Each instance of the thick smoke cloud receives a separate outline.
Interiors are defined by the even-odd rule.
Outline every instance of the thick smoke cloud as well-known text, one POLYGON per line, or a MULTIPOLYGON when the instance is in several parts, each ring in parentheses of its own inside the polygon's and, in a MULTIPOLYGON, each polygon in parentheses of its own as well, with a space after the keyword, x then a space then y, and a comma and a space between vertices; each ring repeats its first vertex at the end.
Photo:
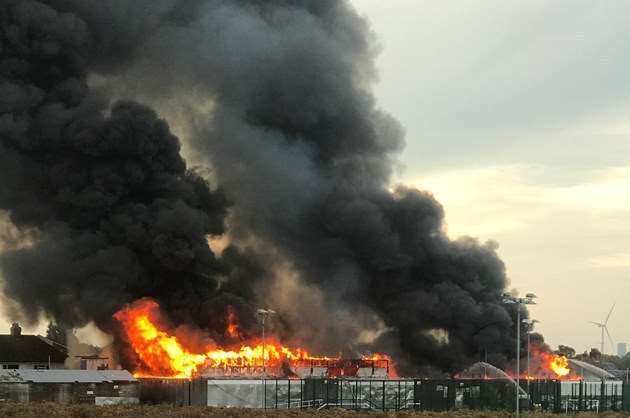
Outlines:
POLYGON ((1 33, 0 94, 2 98, 0 122, 0 173, 0 207, 8 212, 11 223, 31 236, 30 243, 2 254, 1 263, 5 294, 21 305, 23 315, 34 322, 42 312, 67 325, 82 325, 93 319, 106 326, 112 314, 124 304, 146 295, 158 298, 183 322, 203 313, 203 305, 223 295, 216 278, 233 271, 208 249, 207 236, 223 234, 227 201, 222 191, 212 191, 205 180, 187 168, 180 154, 180 142, 153 110, 130 101, 118 102, 109 107, 103 98, 91 93, 86 84, 92 47, 90 30, 79 17, 57 11, 36 1, 4 1, 0 9, 1 33))
POLYGON ((219 1, 138 0, 46 0, 5 2, 2 8, 2 89, 6 91, 2 120, 3 189, 0 202, 16 225, 41 231, 33 246, 5 254, 2 262, 7 294, 21 303, 26 313, 41 310, 71 324, 107 317, 125 301, 151 295, 164 303, 176 322, 220 316, 227 303, 238 306, 240 316, 253 325, 252 307, 260 303, 276 303, 281 312, 277 332, 325 351, 381 350, 393 353, 407 372, 414 373, 429 365, 448 371, 486 355, 494 361, 509 357, 514 315, 500 303, 506 284, 505 270, 492 243, 482 245, 470 238, 450 241, 443 230, 444 211, 430 194, 403 187, 389 190, 395 154, 403 148, 403 129, 392 117, 377 108, 370 87, 376 76, 373 59, 379 50, 368 25, 345 1, 325 0, 219 1), (153 110, 129 101, 116 103, 107 117, 101 95, 142 101, 163 110, 186 107, 184 121, 190 153, 212 168, 212 177, 226 192, 210 191, 206 182, 188 169, 180 156, 179 142, 153 110), (234 244, 216 256, 206 247, 205 236, 225 233, 226 198, 230 201, 228 234, 234 244))

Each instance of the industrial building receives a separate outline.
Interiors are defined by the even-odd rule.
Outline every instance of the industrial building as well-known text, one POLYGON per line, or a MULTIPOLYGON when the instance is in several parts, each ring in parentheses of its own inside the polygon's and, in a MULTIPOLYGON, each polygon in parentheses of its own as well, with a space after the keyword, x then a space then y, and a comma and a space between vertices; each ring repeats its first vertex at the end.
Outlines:
POLYGON ((19 402, 40 401, 49 401, 67 404, 72 403, 85 403, 101 405, 112 404, 133 404, 139 402, 139 392, 138 381, 126 370, 36 370, 16 369, 14 370, 0 370, 0 401, 10 400, 19 402))
MULTIPOLYGON (((97 404, 168 403, 178 405, 275 409, 340 407, 348 409, 390 411, 415 410, 444 411, 462 408, 497 410, 514 410, 517 383, 501 370, 487 363, 477 363, 453 379, 400 379, 392 377, 388 360, 351 360, 345 359, 311 360, 265 367, 236 367, 208 369, 191 379, 137 379, 125 370, 110 370, 107 357, 93 356, 80 356, 81 370, 63 370, 67 354, 64 347, 40 336, 22 335, 19 325, 13 324, 10 335, 0 335, 0 401, 9 400, 22 402, 37 401, 97 404)), ((587 363, 569 359, 570 368, 580 381, 536 380, 521 385, 519 392, 522 408, 554 412, 622 410, 630 411, 630 384, 614 378, 609 372, 587 363)))
POLYGON ((223 376, 216 370, 188 380, 141 380, 141 401, 158 403, 166 401, 179 405, 276 409, 307 408, 343 408, 359 410, 395 411, 410 410, 444 411, 462 408, 496 410, 513 410, 515 406, 516 390, 518 386, 521 408, 553 412, 623 410, 630 410, 630 384, 614 378, 610 373, 586 363, 571 361, 572 373, 582 376, 581 380, 538 380, 522 381, 520 386, 503 371, 487 363, 477 363, 453 379, 409 379, 387 378, 381 366, 371 369, 361 362, 344 360, 331 362, 327 367, 302 368, 303 376, 276 378, 257 376, 249 376, 245 373, 223 376))
POLYGON ((139 392, 138 381, 126 370, 89 370, 92 369, 107 369, 107 359, 99 356, 80 357, 82 370, 65 370, 65 362, 68 356, 66 347, 38 335, 24 335, 19 324, 13 323, 9 335, 0 335, 0 402, 9 400, 18 402, 41 401, 49 401, 61 403, 79 403, 104 404, 139 403, 139 392))
POLYGON ((617 344, 617 353, 618 357, 623 358, 628 354, 627 343, 626 343, 621 342, 617 344))
POLYGON ((574 359, 568 359, 571 370, 578 376, 582 379, 586 381, 593 381, 616 380, 615 376, 611 373, 601 368, 585 362, 574 359))

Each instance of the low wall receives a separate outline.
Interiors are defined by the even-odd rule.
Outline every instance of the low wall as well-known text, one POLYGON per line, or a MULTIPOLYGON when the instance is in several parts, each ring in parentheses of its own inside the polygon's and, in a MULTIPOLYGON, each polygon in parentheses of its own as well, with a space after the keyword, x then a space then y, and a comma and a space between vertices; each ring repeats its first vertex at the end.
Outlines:
POLYGON ((31 401, 40 402, 47 401, 65 404, 76 403, 94 404, 139 403, 139 389, 137 383, 126 383, 122 384, 112 383, 30 383, 0 383, 0 400, 8 400, 20 402, 27 402, 31 401))

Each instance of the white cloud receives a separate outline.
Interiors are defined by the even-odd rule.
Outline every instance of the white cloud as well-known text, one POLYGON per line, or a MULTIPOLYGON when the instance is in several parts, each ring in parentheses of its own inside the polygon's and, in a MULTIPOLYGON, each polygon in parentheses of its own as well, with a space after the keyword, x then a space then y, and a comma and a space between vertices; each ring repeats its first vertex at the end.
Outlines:
POLYGON ((597 256, 592 257, 589 262, 593 267, 598 268, 630 268, 630 253, 616 253, 618 254, 613 254, 597 256))
POLYGON ((519 164, 476 167, 434 172, 409 182, 422 190, 430 190, 445 207, 447 215, 448 232, 451 236, 468 235, 490 238, 494 235, 501 235, 521 229, 537 228, 553 219, 554 214, 565 217, 569 211, 577 224, 593 216, 601 216, 600 221, 605 224, 607 215, 613 217, 612 221, 616 222, 619 212, 630 213, 630 167, 611 168, 594 171, 592 175, 581 183, 567 186, 543 183, 539 179, 545 177, 544 168, 519 164))
POLYGON ((630 167, 614 167, 596 171, 594 176, 588 182, 571 187, 560 188, 553 191, 552 200, 558 204, 576 207, 588 208, 597 212, 615 212, 619 211, 630 212, 630 173, 630 167))
POLYGON ((413 185, 421 189, 431 191, 446 208, 448 232, 451 236, 468 235, 488 237, 498 233, 521 228, 531 221, 531 207, 538 204, 540 199, 540 190, 537 186, 527 183, 525 176, 527 172, 526 167, 517 165, 481 167, 445 171, 429 174, 420 179, 411 181, 413 185))

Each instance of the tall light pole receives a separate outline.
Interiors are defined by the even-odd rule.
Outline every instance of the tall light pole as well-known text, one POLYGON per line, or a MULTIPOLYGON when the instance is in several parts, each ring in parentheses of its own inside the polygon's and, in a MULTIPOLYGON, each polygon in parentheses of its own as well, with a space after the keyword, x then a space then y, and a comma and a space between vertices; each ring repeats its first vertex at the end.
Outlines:
POLYGON ((262 359, 263 373, 263 377, 266 377, 266 372, 265 349, 265 322, 268 317, 277 313, 271 309, 261 309, 263 308, 257 310, 257 314, 261 320, 262 334, 262 359))
POLYGON ((531 370, 530 369, 530 353, 531 353, 530 349, 531 341, 530 337, 533 330, 536 323, 540 323, 540 321, 533 319, 523 319, 522 323, 527 325, 527 377, 528 395, 530 392, 531 370))
POLYGON ((508 293, 503 293, 503 303, 510 304, 517 304, 517 348, 516 355, 517 353, 516 388, 516 414, 517 418, 520 416, 520 347, 521 343, 520 339, 521 321, 521 305, 532 305, 536 304, 535 299, 537 298, 535 294, 528 292, 524 298, 515 297, 508 293))

